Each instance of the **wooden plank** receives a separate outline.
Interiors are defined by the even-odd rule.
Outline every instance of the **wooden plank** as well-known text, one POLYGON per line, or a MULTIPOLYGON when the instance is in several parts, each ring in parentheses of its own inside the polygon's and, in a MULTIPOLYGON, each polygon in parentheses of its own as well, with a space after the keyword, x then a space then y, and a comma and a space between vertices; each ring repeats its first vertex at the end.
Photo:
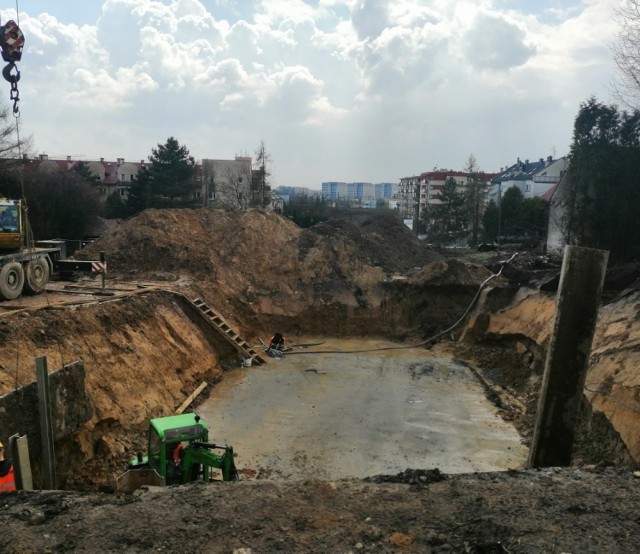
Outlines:
POLYGON ((202 382, 198 387, 183 403, 176 411, 176 414, 182 414, 184 411, 202 391, 207 385, 207 382, 202 382))

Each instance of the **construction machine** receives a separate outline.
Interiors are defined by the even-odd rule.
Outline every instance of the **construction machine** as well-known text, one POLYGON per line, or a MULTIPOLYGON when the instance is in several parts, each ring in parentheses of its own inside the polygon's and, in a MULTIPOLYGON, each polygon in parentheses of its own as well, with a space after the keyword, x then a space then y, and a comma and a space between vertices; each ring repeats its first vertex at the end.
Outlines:
POLYGON ((188 413, 152 419, 149 423, 147 456, 140 454, 127 465, 127 471, 116 480, 116 492, 132 492, 146 485, 161 486, 187 483, 200 480, 207 482, 214 481, 231 481, 238 480, 238 473, 235 465, 233 447, 213 444, 208 442, 208 427, 196 413, 188 413), (221 455, 212 451, 222 450, 221 455))
POLYGON ((13 300, 23 293, 36 294, 43 291, 51 277, 64 278, 76 272, 97 273, 106 274, 106 261, 104 257, 99 261, 68 260, 66 253, 66 240, 46 240, 33 244, 30 227, 27 219, 24 201, 0 198, 0 299, 13 300))

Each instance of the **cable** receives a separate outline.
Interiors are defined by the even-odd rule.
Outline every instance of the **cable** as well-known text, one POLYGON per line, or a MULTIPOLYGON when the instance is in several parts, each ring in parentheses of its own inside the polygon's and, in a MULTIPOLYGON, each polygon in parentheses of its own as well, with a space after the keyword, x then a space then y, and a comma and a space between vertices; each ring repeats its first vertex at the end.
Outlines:
POLYGON ((407 345, 399 346, 347 351, 340 350, 306 351, 288 352, 282 353, 286 356, 304 354, 346 354, 372 352, 393 350, 415 348, 428 344, 434 341, 438 338, 450 332, 458 326, 467 316, 475 304, 486 284, 491 280, 501 275, 504 268, 507 265, 519 254, 516 252, 506 261, 502 264, 498 272, 490 276, 481 283, 473 299, 463 314, 455 323, 445 330, 415 345, 407 345))

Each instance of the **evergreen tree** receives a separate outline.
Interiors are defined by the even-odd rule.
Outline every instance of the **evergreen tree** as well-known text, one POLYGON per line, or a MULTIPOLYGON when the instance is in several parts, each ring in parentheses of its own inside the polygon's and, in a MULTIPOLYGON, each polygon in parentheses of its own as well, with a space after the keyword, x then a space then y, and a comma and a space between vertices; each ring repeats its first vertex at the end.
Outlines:
POLYGON ((488 205, 483 215, 482 224, 483 232, 482 237, 485 242, 497 242, 497 239, 499 231, 499 211, 495 201, 491 200, 488 205))
POLYGON ((441 245, 452 243, 467 235, 466 225, 467 221, 467 206, 465 194, 459 191, 455 179, 448 177, 438 197, 441 203, 432 205, 424 211, 426 223, 427 238, 431 243, 441 245))
POLYGON ((152 165, 149 170, 154 194, 171 200, 178 199, 185 199, 201 186, 192 179, 195 169, 195 159, 189 155, 189 151, 185 145, 181 146, 175 138, 169 137, 164 145, 158 144, 157 148, 152 149, 152 154, 149 158, 152 165))
POLYGON ((127 205, 122 198, 118 191, 115 191, 107 197, 105 204, 105 216, 110 219, 115 219, 126 218, 128 215, 128 210, 127 205))
POLYGON ((523 194, 519 188, 512 186, 504 193, 501 202, 500 210, 501 220, 501 234, 508 236, 519 236, 523 233, 522 224, 522 214, 523 194))
POLYGON ((640 114, 636 109, 631 112, 619 111, 616 106, 602 104, 592 97, 581 105, 575 121, 570 156, 570 164, 566 177, 566 188, 564 228, 567 241, 584 246, 610 250, 610 261, 622 261, 637 258, 640 254, 640 226, 637 221, 640 209, 640 114))
POLYGON ((127 210, 130 215, 149 208, 182 207, 193 205, 193 193, 202 186, 193 179, 195 168, 195 160, 190 155, 186 146, 181 146, 175 138, 169 137, 165 145, 158 144, 157 148, 152 149, 152 155, 148 158, 152 166, 143 168, 134 179, 129 189, 129 194, 127 202, 127 210))

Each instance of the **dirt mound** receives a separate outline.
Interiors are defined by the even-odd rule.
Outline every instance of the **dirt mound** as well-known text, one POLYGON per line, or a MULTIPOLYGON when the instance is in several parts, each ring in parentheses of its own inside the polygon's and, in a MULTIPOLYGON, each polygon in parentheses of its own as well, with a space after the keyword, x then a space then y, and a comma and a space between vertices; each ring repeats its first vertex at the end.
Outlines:
POLYGON ((388 214, 379 216, 367 218, 358 224, 346 220, 334 219, 318 224, 311 228, 310 232, 318 235, 338 237, 342 240, 351 241, 355 244, 359 258, 372 265, 383 268, 387 273, 404 272, 416 267, 420 267, 440 259, 441 256, 416 238, 396 214, 388 214))
POLYGON ((197 210, 148 210, 113 229, 82 252, 82 257, 88 259, 101 251, 107 251, 110 271, 125 275, 164 272, 183 272, 212 281, 224 277, 226 270, 240 273, 246 281, 259 280, 267 287, 283 279, 282 266, 292 259, 310 275, 317 271, 317 258, 328 258, 344 265, 341 272, 344 276, 352 273, 348 267, 361 263, 367 263, 389 273, 402 271, 437 260, 441 257, 416 239, 394 214, 367 219, 360 226, 345 220, 329 220, 304 231, 286 218, 275 213, 258 210, 242 212, 226 212, 218 210, 201 209, 197 210), (350 256, 345 260, 336 250, 337 242, 350 256))
MULTIPOLYGON (((288 333, 372 334, 385 332, 383 322, 372 321, 371 310, 386 302, 380 286, 387 277, 439 259, 438 255, 416 239, 395 215, 366 219, 360 225, 344 220, 334 220, 303 230, 289 220, 275 213, 257 210, 229 213, 217 210, 201 209, 197 210, 148 210, 113 229, 81 253, 85 259, 95 257, 101 251, 107 252, 110 274, 130 280, 164 280, 174 283, 180 277, 191 281, 189 294, 201 296, 222 313, 244 333, 264 333, 276 327, 288 333)), ((392 334, 407 333, 406 325, 402 330, 392 330, 392 334)))
POLYGON ((141 552, 178 550, 193 553, 332 552, 432 553, 637 552, 640 503, 637 481, 631 473, 612 469, 587 471, 553 468, 537 471, 452 475, 445 479, 430 479, 428 472, 406 470, 412 484, 308 481, 294 483, 255 481, 225 484, 200 484, 155 488, 132 495, 92 495, 65 492, 4 494, 0 540, 6 553, 43 552, 141 552))

